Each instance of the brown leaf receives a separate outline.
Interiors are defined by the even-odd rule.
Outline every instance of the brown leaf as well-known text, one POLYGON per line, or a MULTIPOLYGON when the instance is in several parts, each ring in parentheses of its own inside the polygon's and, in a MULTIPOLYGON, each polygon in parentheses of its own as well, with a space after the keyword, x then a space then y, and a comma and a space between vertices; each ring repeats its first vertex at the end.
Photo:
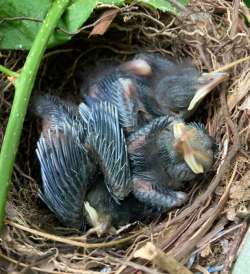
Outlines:
POLYGON ((134 256, 136 258, 140 258, 145 259, 149 261, 151 261, 155 264, 160 268, 166 271, 170 274, 192 274, 192 272, 187 268, 175 259, 172 255, 168 254, 166 254, 152 243, 148 241, 148 243, 138 250, 135 251, 134 256))
POLYGON ((94 35, 103 35, 107 30, 114 19, 119 11, 119 9, 117 9, 113 8, 115 9, 110 9, 104 12, 103 13, 100 17, 96 22, 95 26, 94 27, 89 35, 89 37, 93 36, 94 35))

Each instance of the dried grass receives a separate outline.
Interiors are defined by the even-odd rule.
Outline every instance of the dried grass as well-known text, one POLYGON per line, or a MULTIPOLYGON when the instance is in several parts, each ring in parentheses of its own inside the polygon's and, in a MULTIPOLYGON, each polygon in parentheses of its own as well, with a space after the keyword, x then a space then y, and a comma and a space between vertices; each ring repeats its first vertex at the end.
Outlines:
MULTIPOLYGON (((39 178, 39 170, 34 151, 39 132, 39 126, 32 115, 27 116, 12 180, 12 185, 7 208, 7 218, 5 230, 1 240, 0 269, 4 273, 78 273, 86 274, 99 273, 100 269, 113 273, 161 273, 151 264, 133 257, 134 252, 150 241, 182 262, 186 262, 195 269, 205 272, 204 266, 224 264, 224 273, 228 273, 246 227, 246 220, 250 212, 250 185, 246 183, 249 176, 249 119, 250 61, 248 59, 228 69, 231 78, 208 98, 201 107, 203 115, 196 114, 207 126, 209 133, 216 138, 219 145, 219 153, 212 171, 205 179, 191 190, 189 203, 183 208, 170 212, 162 219, 147 226, 132 226, 122 230, 119 235, 100 239, 83 237, 76 231, 61 227, 54 217, 37 198, 37 190, 39 178)), ((76 71, 81 67, 87 66, 88 62, 94 59, 114 56, 123 61, 130 55, 142 50, 158 52, 178 59, 191 58, 198 68, 210 72, 250 55, 250 44, 248 10, 236 1, 213 0, 201 1, 191 1, 188 13, 177 18, 144 9, 137 9, 133 6, 123 10, 103 37, 87 39, 88 32, 81 33, 67 46, 48 52, 44 59, 36 85, 37 92, 47 92, 55 89, 58 94, 75 99, 78 93, 76 71)), ((0 82, 1 93, 0 98, 0 139, 2 140, 11 106, 14 90, 8 79, 1 75, 0 82)), ((1 52, 0 63, 14 70, 21 68, 26 53, 18 52, 1 52)))

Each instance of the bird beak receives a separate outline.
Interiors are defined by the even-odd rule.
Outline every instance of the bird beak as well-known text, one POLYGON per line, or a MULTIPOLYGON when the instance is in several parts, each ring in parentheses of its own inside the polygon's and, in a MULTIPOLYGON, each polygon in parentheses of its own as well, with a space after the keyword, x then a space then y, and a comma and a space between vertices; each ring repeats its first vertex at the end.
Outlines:
POLYGON ((203 167, 196 159, 194 155, 194 152, 188 140, 188 139, 193 137, 188 134, 188 131, 184 123, 180 122, 173 124, 173 128, 174 136, 177 141, 177 145, 183 155, 183 157, 185 161, 190 168, 195 174, 199 174, 204 172, 204 168, 203 167))
POLYGON ((98 213, 95 208, 90 205, 89 202, 84 202, 84 206, 87 213, 92 226, 95 227, 99 225, 99 218, 98 213))
POLYGON ((109 216, 107 215, 100 216, 99 214, 94 207, 91 206, 87 200, 85 203, 84 201, 84 206, 89 218, 90 225, 94 226, 92 227, 94 228, 90 229, 90 233, 96 233, 99 238, 102 236, 106 233, 111 232, 109 233, 115 234, 116 230, 112 225, 111 227, 111 222, 109 216))
POLYGON ((202 165, 198 163, 194 156, 194 153, 190 152, 190 148, 189 150, 188 146, 184 146, 186 145, 184 142, 183 147, 184 155, 184 159, 187 164, 190 168, 195 174, 199 174, 204 172, 204 169, 202 165))
POLYGON ((193 110, 196 105, 212 90, 218 85, 222 82, 228 78, 228 74, 223 72, 214 72, 210 73, 203 73, 198 80, 199 84, 200 82, 200 87, 195 94, 189 105, 188 110, 189 111, 193 110))

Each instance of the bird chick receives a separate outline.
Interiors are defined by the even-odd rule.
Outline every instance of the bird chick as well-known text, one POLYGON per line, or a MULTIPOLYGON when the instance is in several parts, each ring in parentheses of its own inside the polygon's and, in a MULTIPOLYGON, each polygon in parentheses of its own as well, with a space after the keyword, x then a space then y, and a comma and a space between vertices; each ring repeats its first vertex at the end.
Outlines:
POLYGON ((187 62, 179 64, 155 54, 144 53, 136 55, 133 60, 129 61, 120 66, 126 71, 137 76, 137 84, 139 87, 139 98, 146 110, 155 117, 165 115, 177 115, 183 118, 188 118, 194 111, 205 96, 221 82, 228 78, 227 74, 222 72, 206 73, 200 74, 192 64, 187 62))
POLYGON ((37 99, 35 103, 35 111, 42 119, 43 130, 38 142, 36 151, 41 166, 42 184, 39 195, 45 203, 63 224, 80 229, 84 227, 85 221, 84 213, 85 209, 84 203, 87 191, 93 187, 94 177, 96 173, 101 172, 104 176, 104 181, 103 183, 116 202, 124 199, 131 192, 131 180, 126 145, 124 137, 119 125, 118 113, 115 107, 103 102, 96 104, 91 110, 82 103, 78 111, 77 106, 65 102, 56 97, 50 96, 42 96, 37 99))
POLYGON ((213 163, 214 149, 214 141, 206 132, 202 125, 195 123, 185 124, 183 120, 168 116, 164 116, 155 119, 151 122, 131 135, 127 140, 129 154, 131 161, 131 168, 133 176, 133 182, 134 194, 140 201, 153 206, 165 209, 182 205, 186 199, 186 194, 180 191, 175 191, 180 189, 184 182, 191 181, 200 174, 208 171, 211 167, 213 163))

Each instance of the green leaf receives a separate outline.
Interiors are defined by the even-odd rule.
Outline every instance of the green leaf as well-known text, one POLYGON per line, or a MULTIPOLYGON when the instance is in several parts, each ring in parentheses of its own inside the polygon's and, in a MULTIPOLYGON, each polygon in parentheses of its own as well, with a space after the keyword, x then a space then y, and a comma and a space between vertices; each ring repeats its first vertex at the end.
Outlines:
MULTIPOLYGON (((93 0, 75 0, 67 9, 63 16, 59 22, 58 27, 69 32, 73 32, 77 31, 90 16, 92 13, 96 5, 97 1, 93 0)), ((49 43, 48 47, 52 47, 65 42, 71 39, 72 36, 58 31, 54 33, 49 42, 49 43)))
MULTIPOLYGON (((25 20, 20 20, 20 17, 25 17, 34 18, 42 21, 47 13, 49 8, 53 2, 53 0, 44 0, 40 1, 34 0, 0 0, 0 48, 5 49, 30 49, 36 34, 41 26, 41 22, 37 22, 25 20), (13 18, 14 16, 18 20, 2 20, 5 18, 13 18)), ((71 5, 67 9, 59 23, 58 26, 68 32, 74 32, 78 30, 90 16, 98 3, 120 5, 125 2, 122 0, 105 0, 101 1, 95 0, 73 0, 71 5)), ((68 35, 62 32, 56 31, 51 37, 48 44, 48 47, 52 47, 63 43, 71 39, 71 35, 68 35)))
MULTIPOLYGON (((168 1, 166 0, 138 0, 138 2, 143 3, 147 5, 151 6, 164 12, 168 12, 177 15, 179 12, 179 10, 172 4, 168 1)), ((177 0, 178 3, 184 7, 188 4, 188 0, 177 0)))
POLYGON ((250 0, 244 0, 244 1, 246 5, 246 6, 250 8, 250 0))
POLYGON ((44 0, 38 3, 38 1, 24 0, 20 1, 16 0, 0 0, 0 22, 1 20, 0 29, 0 48, 11 49, 17 49, 30 48, 35 36, 38 31, 41 24, 36 22, 20 20, 7 21, 3 21, 1 19, 5 18, 25 16, 43 20, 51 4, 51 0, 44 0))
POLYGON ((65 29, 67 29, 67 31, 71 32, 75 31, 83 25, 83 24, 89 17, 93 11, 96 5, 96 1, 94 0, 88 0, 90 1, 82 0, 76 0, 68 7, 62 19, 59 24, 59 26, 65 29))

